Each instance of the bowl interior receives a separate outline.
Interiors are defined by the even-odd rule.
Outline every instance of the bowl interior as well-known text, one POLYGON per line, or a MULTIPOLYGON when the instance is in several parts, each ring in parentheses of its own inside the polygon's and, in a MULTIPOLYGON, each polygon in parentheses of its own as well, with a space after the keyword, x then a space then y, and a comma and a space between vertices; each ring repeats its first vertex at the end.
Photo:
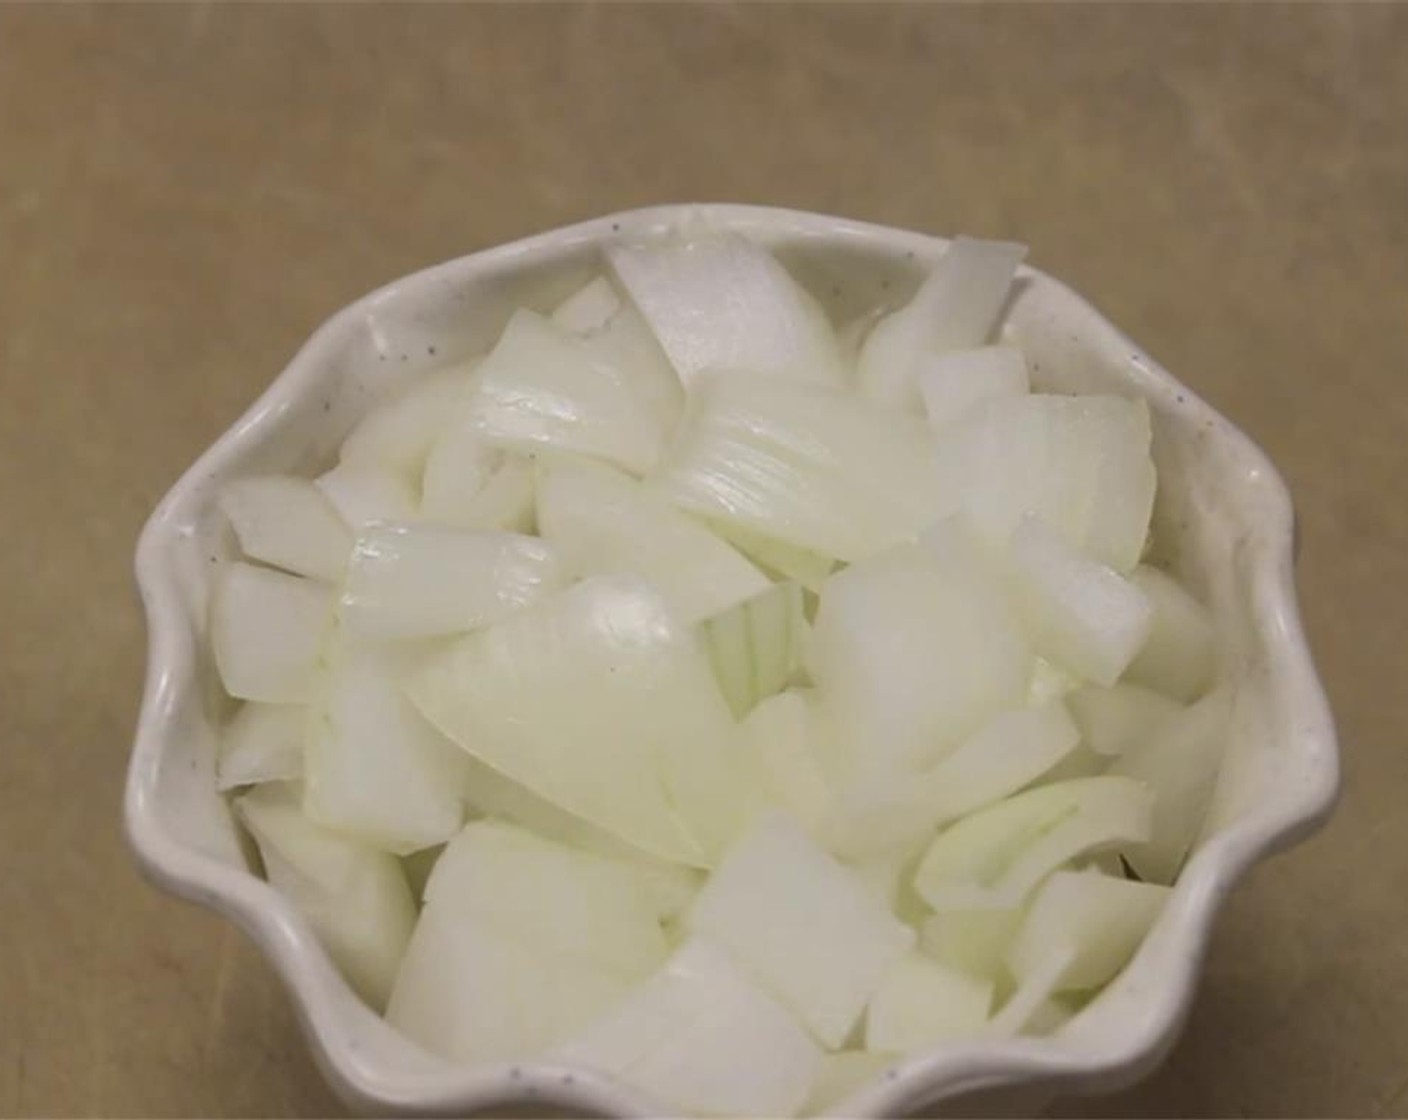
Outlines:
MULTIPOLYGON (((484 352, 518 305, 546 311, 598 269, 601 242, 700 220, 730 226, 771 245, 839 322, 904 299, 947 244, 940 239, 809 215, 740 206, 644 210, 584 224, 443 265, 391 284, 338 314, 314 335, 278 381, 177 485, 152 517, 139 548, 138 572, 148 609, 152 644, 150 674, 129 789, 128 830, 145 867, 170 888, 225 911, 259 940, 292 988, 316 1052, 333 1082, 354 1104, 380 1109, 455 1110, 526 1097, 604 1112, 648 1112, 649 1102, 579 1073, 568 1088, 552 1070, 453 1070, 400 1039, 351 995, 296 914, 250 873, 250 854, 214 784, 215 733, 227 707, 206 651, 204 602, 211 572, 234 548, 211 500, 225 480, 257 471, 313 472, 329 464, 342 437, 375 398, 436 365, 484 352)), ((1003 329, 1029 353, 1038 389, 1143 395, 1152 407, 1159 481, 1152 558, 1178 575, 1213 608, 1237 697, 1229 754, 1204 834, 1161 921, 1124 974, 1062 1032, 1050 1039, 967 1045, 912 1059, 847 1104, 847 1114, 892 1114, 959 1093, 1035 1078, 1064 1079, 1088 1090, 1135 1078, 1170 1044, 1184 1013, 1215 906, 1238 872, 1260 856, 1312 829, 1328 809, 1335 787, 1335 755, 1328 713, 1300 634, 1291 585, 1292 516, 1283 484, 1265 459, 1239 432, 1166 374, 1075 294, 1039 272, 1024 272, 1003 329)))

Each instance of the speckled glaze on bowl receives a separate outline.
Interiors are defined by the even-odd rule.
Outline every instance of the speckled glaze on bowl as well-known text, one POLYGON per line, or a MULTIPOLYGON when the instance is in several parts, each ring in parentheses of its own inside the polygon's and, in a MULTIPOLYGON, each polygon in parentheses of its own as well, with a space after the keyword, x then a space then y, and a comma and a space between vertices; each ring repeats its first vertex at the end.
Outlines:
MULTIPOLYGON (((600 244, 700 222, 735 230, 772 246, 829 310, 842 319, 905 296, 948 243, 916 233, 793 211, 729 205, 655 207, 602 218, 452 261, 389 284, 338 313, 317 331, 263 396, 177 483, 151 516, 138 545, 135 568, 149 623, 149 666, 124 803, 128 839, 147 875, 168 890, 227 914, 259 945, 286 982, 321 1067, 350 1107, 369 1112, 443 1114, 509 1108, 658 1116, 661 1106, 603 1076, 537 1064, 456 1069, 403 1040, 352 994, 295 910, 249 870, 247 850, 214 783, 214 726, 225 704, 204 648, 207 573, 232 547, 211 505, 222 482, 253 471, 311 471, 330 461, 338 443, 375 395, 429 367, 486 349, 517 304, 546 310, 596 269, 600 244)), ((1238 688, 1229 752, 1206 826, 1164 913, 1131 964, 1099 998, 1053 1038, 951 1044, 909 1058, 831 1109, 837 1115, 879 1117, 915 1112, 1028 1112, 1056 1093, 1113 1090, 1146 1074, 1167 1053, 1183 1023, 1217 909, 1240 875, 1256 861, 1303 838, 1327 817, 1337 791, 1338 759, 1332 720, 1299 623, 1293 581, 1293 516, 1287 489, 1269 461, 1244 435, 1166 373, 1081 298, 1045 274, 1025 269, 1003 328, 1030 354, 1037 388, 1142 395, 1152 407, 1160 484, 1154 531, 1156 555, 1212 606, 1238 688)))

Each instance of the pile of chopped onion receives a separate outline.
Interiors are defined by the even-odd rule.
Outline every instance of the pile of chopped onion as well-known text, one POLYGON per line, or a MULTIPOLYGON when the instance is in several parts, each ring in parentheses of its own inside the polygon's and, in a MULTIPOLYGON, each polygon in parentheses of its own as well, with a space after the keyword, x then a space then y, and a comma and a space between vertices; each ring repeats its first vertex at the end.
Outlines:
POLYGON ((686 1113, 785 1116, 821 1108, 906 1055, 956 1039, 1057 1031, 1123 969, 1154 922, 1200 828, 1220 762, 1229 708, 1208 611, 1167 573, 1143 565, 1156 482, 1148 407, 1140 400, 1032 392, 1025 355, 999 329, 1022 247, 958 239, 910 302, 874 320, 852 359, 818 304, 765 249, 731 234, 610 246, 600 275, 548 315, 520 308, 486 356, 436 371, 374 405, 323 476, 240 478, 219 496, 243 557, 220 566, 210 603, 210 643, 224 689, 242 704, 224 729, 218 772, 274 886, 294 902, 359 995, 424 1049, 463 1064, 544 1059, 605 1072, 686 1113))

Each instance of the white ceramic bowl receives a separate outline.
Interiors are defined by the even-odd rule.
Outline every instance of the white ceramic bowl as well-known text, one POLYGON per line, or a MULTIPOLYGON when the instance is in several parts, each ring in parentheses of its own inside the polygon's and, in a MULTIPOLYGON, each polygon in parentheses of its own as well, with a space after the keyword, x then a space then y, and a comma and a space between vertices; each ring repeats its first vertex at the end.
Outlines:
MULTIPOLYGON (((230 916, 256 941, 286 981, 323 1071, 351 1107, 374 1112, 458 1113, 516 1105, 623 1115, 660 1113, 650 1101, 597 1075, 536 1065, 455 1069, 410 1046, 356 999, 294 909, 252 873, 226 804, 215 792, 213 719, 222 703, 204 647, 204 593, 211 564, 232 547, 212 510, 212 496, 225 480, 253 471, 314 469, 326 462, 374 392, 452 357, 486 349, 516 303, 547 309, 594 270, 600 243, 701 218, 770 244, 831 311, 842 317, 906 293, 946 246, 942 239, 823 216, 754 207, 715 205, 646 209, 598 219, 453 261, 396 281, 341 311, 318 330, 264 395, 176 484, 144 527, 135 564, 151 633, 148 676, 126 793, 127 835, 143 867, 160 885, 230 916)), ((1162 370, 1080 297, 1036 270, 1023 271, 1005 328, 1029 352, 1038 387, 1141 395, 1152 405, 1160 483, 1155 515, 1155 548, 1213 608, 1240 682, 1230 751, 1205 832, 1160 920, 1125 973, 1063 1031, 1052 1038, 950 1045, 909 1059, 837 1107, 846 1116, 891 1116, 942 1104, 942 1110, 1031 1109, 1057 1091, 1101 1091, 1132 1082, 1152 1068, 1171 1047, 1186 1013, 1217 908, 1240 875, 1255 861, 1304 837, 1326 818, 1337 789, 1337 752, 1331 719, 1302 634, 1292 583, 1294 523, 1287 490, 1271 463, 1247 438, 1162 370)))

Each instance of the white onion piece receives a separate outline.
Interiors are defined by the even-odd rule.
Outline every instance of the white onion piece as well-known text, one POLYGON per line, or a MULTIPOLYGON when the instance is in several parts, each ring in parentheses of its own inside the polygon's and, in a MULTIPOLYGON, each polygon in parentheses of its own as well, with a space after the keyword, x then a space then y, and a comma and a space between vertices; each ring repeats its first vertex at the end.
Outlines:
POLYGON ((1151 739, 1166 722, 1182 710, 1179 704, 1158 693, 1134 684, 1120 683, 1107 688, 1088 684, 1065 697, 1070 711, 1080 729, 1083 743, 1092 751, 1102 756, 1117 757, 1151 739))
POLYGON ((632 387, 638 400, 665 432, 672 431, 684 405, 685 391, 672 365, 640 312, 631 303, 623 303, 601 328, 579 336, 583 348, 594 358, 630 374, 632 387))
POLYGON ((845 860, 846 864, 900 920, 917 929, 931 912, 926 903, 913 891, 911 882, 915 868, 926 847, 929 836, 925 833, 916 841, 896 846, 861 857, 845 860))
POLYGON ((656 463, 666 431, 636 381, 636 373, 601 357, 539 315, 523 309, 514 313, 495 348, 482 362, 471 385, 464 422, 493 446, 524 452, 548 450, 576 453, 604 458, 638 475, 649 471, 656 463))
POLYGON ((1086 558, 1043 522, 1025 518, 1013 534, 1007 563, 1015 602, 1039 653, 1078 676, 1107 687, 1115 683, 1146 639, 1152 623, 1152 606, 1142 591, 1112 569, 1086 558))
POLYGON ((668 1105, 694 1116, 787 1117, 796 1115, 806 1099, 821 1062, 822 1053, 792 1016, 737 966, 727 953, 702 939, 687 941, 655 977, 633 990, 623 1001, 546 1057, 554 1063, 580 1066, 611 1075, 668 1105))
POLYGON ((1123 573, 1130 571, 1142 557, 1150 539, 1150 523, 1157 486, 1157 471, 1151 454, 1152 430, 1148 404, 1141 398, 1135 401, 1124 400, 1125 418, 1107 429, 1101 442, 1089 450, 1097 451, 1092 490, 1095 496, 1090 505, 1082 537, 1083 552, 1123 573))
POLYGON ((542 798, 527 787, 502 774, 466 753, 465 799, 470 809, 482 816, 502 818, 557 844, 629 864, 647 884, 658 917, 666 921, 681 913, 693 898, 700 884, 700 874, 693 869, 658 859, 542 798))
POLYGON ((693 633, 670 615, 659 595, 637 578, 593 577, 484 631, 466 636, 410 674, 408 689, 417 706, 461 747, 548 800, 649 853, 678 862, 707 865, 748 819, 756 792, 740 736, 693 633))
MULTIPOLYGON (((846 859, 845 864, 890 911, 897 912, 905 866, 905 852, 901 849, 892 849, 878 854, 846 859)), ((815 836, 818 829, 813 828, 808 831, 815 836)), ((826 842, 824 835, 820 841, 826 842)))
POLYGON ((239 479, 224 486, 217 502, 233 528, 243 553, 248 557, 296 574, 336 582, 342 578, 352 546, 352 537, 345 524, 318 488, 307 479, 284 476, 265 476, 239 479))
POLYGON ((965 815, 1013 793, 1045 773, 1078 745, 1080 733, 1063 704, 1056 701, 1038 707, 1014 709, 998 714, 925 773, 920 780, 931 805, 938 810, 938 819, 946 821, 965 815))
POLYGON ((1082 741, 1072 750, 1067 753, 1052 767, 1040 775, 1039 782, 1045 784, 1099 776, 1108 770, 1110 759, 1089 749, 1082 741))
POLYGON ((371 466, 397 474, 410 483, 419 479, 427 454, 448 421, 458 410, 471 375, 470 366, 456 366, 427 374, 373 407, 346 438, 340 450, 340 461, 371 466))
POLYGON ((266 785, 251 790, 235 800, 235 810, 258 844, 269 883, 299 909, 352 987, 379 1013, 385 1006, 415 920, 415 905, 398 860, 312 823, 301 815, 297 787, 266 785))
POLYGON ((923 773, 907 773, 854 785, 839 797, 826 816, 822 834, 828 848, 844 858, 856 858, 920 840, 940 826, 1019 791, 1050 770, 1077 746, 1080 732, 1059 700, 1038 708, 1018 708, 999 713, 923 773))
MULTIPOLYGON (((535 532, 536 469, 532 458, 494 451, 494 458, 485 475, 470 477, 459 490, 432 481, 428 466, 426 495, 422 504, 422 514, 426 519, 453 527, 526 533, 535 532)), ((472 431, 452 436, 454 449, 446 452, 447 457, 474 455, 473 445, 483 445, 472 431)), ((436 453, 445 445, 442 441, 432 453, 431 466, 436 463, 436 453)))
POLYGON ((475 629, 503 619, 567 583, 567 573, 554 550, 542 540, 518 534, 454 529, 441 526, 382 523, 364 530, 357 541, 341 597, 341 621, 349 634, 367 638, 391 640, 441 636, 475 629))
POLYGON ((909 304, 879 322, 865 340, 858 360, 857 387, 862 396, 889 407, 917 411, 920 402, 917 380, 923 359, 930 354, 983 346, 996 326, 1017 268, 1028 251, 1020 244, 959 238, 953 241, 909 304))
POLYGON ((317 658, 333 619, 335 593, 323 583, 238 562, 222 564, 215 575, 210 604, 210 642, 221 682, 231 697, 271 703, 303 703, 310 698, 317 658))
POLYGON ((354 534, 371 524, 383 521, 401 521, 413 519, 419 503, 414 485, 400 474, 374 464, 353 461, 342 463, 319 477, 314 482, 354 534))
POLYGON ((1083 682, 1077 675, 1039 655, 1034 660, 1032 675, 1028 685, 1027 696, 1027 706, 1036 707, 1052 701, 1062 699, 1081 687, 1083 682))
POLYGON ((651 329, 635 306, 623 301, 610 280, 599 276, 559 306, 552 315, 553 323, 575 335, 593 356, 620 368, 632 371, 641 402, 651 410, 666 431, 671 430, 678 419, 684 400, 684 390, 674 369, 651 329))
POLYGON ((816 702, 801 690, 790 689, 759 702, 741 723, 751 749, 760 761, 771 801, 788 812, 811 833, 819 825, 831 797, 824 765, 814 743, 817 714, 812 710, 816 702))
POLYGON ((501 930, 554 955, 575 958, 639 981, 663 964, 668 953, 647 880, 628 864, 565 847, 503 822, 481 821, 469 824, 448 844, 424 890, 426 904, 453 908, 466 915, 478 915, 501 930))
POLYGON ((767 250, 733 234, 714 234, 696 239, 659 240, 648 244, 609 247, 606 254, 617 276, 645 318, 686 387, 704 371, 727 369, 833 385, 844 383, 845 371, 832 329, 819 307, 767 250))
POLYGON ((502 451, 489 445, 482 436, 463 423, 455 422, 449 425, 429 450, 422 475, 419 512, 425 520, 457 527, 472 528, 505 528, 509 526, 490 522, 484 511, 486 501, 485 492, 510 458, 502 451))
POLYGON ((332 652, 310 712, 305 751, 304 812, 313 820, 389 852, 404 854, 445 841, 457 832, 462 821, 463 760, 459 751, 433 728, 408 703, 395 683, 397 668, 389 656, 371 649, 338 648, 332 652))
POLYGON ((602 328, 622 306, 622 300, 608 279, 598 275, 575 292, 555 308, 550 317, 555 325, 573 334, 585 334, 602 328))
POLYGON ((833 1107, 872 1081, 878 1080, 885 1071, 900 1062, 902 1055, 864 1050, 843 1050, 825 1055, 814 1082, 811 1094, 802 1110, 803 1116, 816 1116, 827 1115, 833 1107))
POLYGON ((965 563, 939 562, 935 553, 908 548, 852 565, 826 583, 808 645, 808 666, 855 771, 893 775, 898 768, 918 768, 930 763, 1001 710, 1022 703, 1032 664, 1026 641, 1000 590, 981 572, 965 563))
POLYGON ((1005 977, 1007 950, 1022 923, 1024 912, 1019 906, 1008 909, 947 910, 924 919, 920 927, 920 949, 946 967, 993 981, 1005 977))
POLYGON ((244 704, 227 725, 221 730, 217 766, 217 789, 225 791, 239 786, 301 779, 303 771, 303 743, 307 711, 302 705, 249 702, 244 704))
POLYGON ((1145 685, 1179 701, 1190 702, 1203 694, 1212 682, 1216 667, 1217 641, 1215 629, 1209 611, 1172 577, 1154 568, 1140 565, 1131 575, 1131 582, 1146 595, 1153 607, 1153 621, 1149 636, 1128 668, 1126 680, 1145 685))
POLYGON ((737 373, 703 376, 692 386, 686 411, 656 481, 674 503, 703 517, 828 557, 854 561, 910 539, 934 519, 937 507, 933 494, 933 438, 922 420, 884 413, 840 391, 737 373))
POLYGON ((690 929, 726 948, 750 975, 801 1018, 818 1039, 833 1049, 844 1041, 889 967, 914 944, 914 934, 847 868, 809 840, 798 824, 782 814, 770 813, 759 820, 729 852, 696 898, 690 914, 690 929))
POLYGON ((1122 847, 1120 852, 1143 880, 1159 883, 1173 882, 1206 817, 1231 732, 1232 695, 1226 690, 1217 690, 1165 722, 1149 740, 1131 748, 1113 763, 1109 772, 1146 783, 1154 794, 1152 835, 1143 843, 1122 847))
POLYGON ((1066 541, 1094 560, 1126 573, 1137 564, 1147 536, 1157 477, 1150 453, 1151 429, 1147 403, 1113 396, 1032 394, 989 401, 938 434, 933 509, 937 514, 965 510, 991 548, 1002 549, 1024 516, 1034 516, 1052 525, 1066 541))
POLYGON ((994 399, 1026 395, 1031 390, 1025 356, 1014 346, 1001 345, 927 355, 919 361, 917 383, 930 424, 938 431, 969 414, 977 406, 994 399))
POLYGON ((1048 1005, 1055 995, 1062 975, 1074 960, 1077 951, 1068 945, 1058 945, 1042 958, 1037 967, 1013 992, 997 1013, 984 1025, 983 1035, 994 1039, 1034 1033, 1034 1029, 1046 1017, 1048 1005))
POLYGON ((937 836, 919 866, 913 882, 917 891, 934 910, 997 908, 1019 907, 1038 882, 1058 866, 1081 855, 1146 840, 1150 834, 1154 798, 1143 784, 1125 777, 1104 776, 1038 786, 961 819, 937 836))
POLYGON ((789 582, 774 585, 703 620, 699 631, 723 694, 735 716, 743 719, 759 702, 780 692, 801 666, 805 625, 802 586, 789 582))
POLYGON ((866 1049, 906 1053, 932 1046, 937 1043, 976 1034, 986 1022, 992 1006, 994 984, 957 969, 953 970, 913 950, 892 965, 869 1003, 866 1014, 865 1039, 866 1049))
POLYGON ((688 515, 675 508, 658 493, 615 468, 599 462, 562 459, 542 466, 537 487, 537 524, 542 537, 558 551, 567 569, 578 576, 632 573, 643 577, 660 592, 673 614, 683 622, 692 623, 727 610, 771 588, 769 579, 731 546, 688 515))
POLYGON ((424 906, 409 944, 385 1013, 389 1024, 432 1053, 457 1061, 478 1065, 532 1057, 567 1038, 629 994, 635 982, 613 970, 545 950, 516 931, 507 931, 478 912, 470 913, 442 901, 424 906))
POLYGON ((1042 970, 1044 962, 1055 953, 1072 950, 1052 984, 1054 991, 1100 988, 1111 980, 1128 962, 1161 911, 1170 892, 1169 888, 1094 873, 1058 871, 1049 877, 1036 892, 1007 954, 1008 967, 1019 986, 1042 970))
POLYGON ((835 569, 836 563, 833 559, 757 533, 736 525, 712 523, 712 528, 763 569, 781 579, 789 579, 814 592, 818 592, 835 569))

